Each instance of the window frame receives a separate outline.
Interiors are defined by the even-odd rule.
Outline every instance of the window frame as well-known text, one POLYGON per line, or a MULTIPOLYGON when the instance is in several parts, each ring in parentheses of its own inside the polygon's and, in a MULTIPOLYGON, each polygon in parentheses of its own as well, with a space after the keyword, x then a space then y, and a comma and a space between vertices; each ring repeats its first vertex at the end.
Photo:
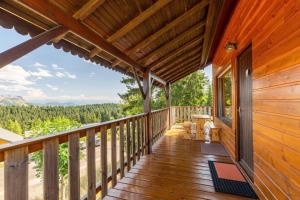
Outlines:
MULTIPOLYGON (((221 121, 227 125, 227 126, 232 127, 232 122, 233 114, 231 111, 231 118, 225 117, 225 111, 224 113, 225 106, 225 102, 224 81, 224 76, 229 72, 231 72, 231 90, 232 92, 233 86, 233 76, 232 69, 231 65, 227 65, 229 66, 218 76, 217 77, 216 84, 217 82, 217 116, 221 121)), ((233 104, 232 106, 233 101, 233 97, 232 95, 233 93, 231 92, 231 110, 232 112, 233 104)))

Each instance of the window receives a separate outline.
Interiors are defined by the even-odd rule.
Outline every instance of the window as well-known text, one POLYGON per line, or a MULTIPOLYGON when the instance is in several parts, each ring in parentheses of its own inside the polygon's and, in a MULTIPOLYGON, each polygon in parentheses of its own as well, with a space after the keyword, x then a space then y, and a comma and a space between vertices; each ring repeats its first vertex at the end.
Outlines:
POLYGON ((230 69, 225 71, 222 75, 218 77, 218 86, 217 84, 218 92, 218 116, 223 122, 229 126, 231 126, 232 120, 232 76, 231 67, 230 69))

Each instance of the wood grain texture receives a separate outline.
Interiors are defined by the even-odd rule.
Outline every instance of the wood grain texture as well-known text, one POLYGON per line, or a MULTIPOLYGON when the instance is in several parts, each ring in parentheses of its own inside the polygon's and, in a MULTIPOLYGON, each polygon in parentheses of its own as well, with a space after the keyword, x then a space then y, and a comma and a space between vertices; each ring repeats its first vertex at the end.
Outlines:
POLYGON ((47 200, 57 200, 59 197, 59 185, 58 164, 58 146, 59 142, 58 139, 51 139, 53 140, 45 141, 43 144, 43 165, 44 167, 43 172, 44 186, 43 184, 44 192, 44 199, 47 200))
POLYGON ((102 128, 101 126, 101 195, 102 199, 107 195, 108 185, 108 181, 107 179, 108 177, 107 172, 108 174, 108 169, 107 162, 108 164, 107 157, 107 129, 104 125, 102 128))
POLYGON ((4 198, 8 200, 28 200, 28 148, 26 147, 22 147, 24 148, 20 148, 12 150, 6 151, 4 157, 5 157, 4 166, 4 198))
POLYGON ((69 164, 68 168, 69 172, 68 171, 69 183, 69 198, 72 199, 80 199, 80 167, 79 150, 80 152, 79 145, 79 133, 75 133, 73 134, 68 136, 69 144, 68 143, 69 159, 69 164))
POLYGON ((95 200, 96 198, 96 173, 95 148, 95 129, 91 129, 87 131, 87 154, 87 171, 88 187, 87 196, 88 200, 95 200))
POLYGON ((125 173, 124 172, 125 165, 124 162, 125 149, 124 144, 125 139, 124 138, 124 122, 121 122, 120 125, 120 140, 119 138, 120 144, 119 152, 120 156, 119 154, 120 160, 120 177, 123 178, 125 173))
POLYGON ((112 173, 112 186, 115 186, 117 182, 117 134, 116 127, 114 124, 111 129, 111 157, 112 173))
MULTIPOLYGON (((299 159, 300 151, 299 147, 300 143, 299 139, 300 135, 300 91, 299 87, 300 77, 299 71, 300 57, 300 30, 300 2, 295 0, 279 1, 269 1, 267 0, 251 2, 243 0, 238 3, 235 11, 213 58, 214 70, 213 74, 216 76, 221 69, 225 67, 229 63, 234 63, 238 54, 251 43, 253 47, 252 57, 253 55, 253 89, 252 93, 253 97, 253 128, 254 150, 254 183, 262 198, 271 199, 297 199, 300 195, 300 178, 299 159), (235 41, 238 45, 238 50, 231 53, 226 53, 223 48, 227 41, 235 41)), ((232 156, 236 153, 236 137, 237 133, 236 129, 225 129, 223 124, 220 120, 216 119, 216 123, 223 126, 221 137, 222 142, 227 148, 232 156)))

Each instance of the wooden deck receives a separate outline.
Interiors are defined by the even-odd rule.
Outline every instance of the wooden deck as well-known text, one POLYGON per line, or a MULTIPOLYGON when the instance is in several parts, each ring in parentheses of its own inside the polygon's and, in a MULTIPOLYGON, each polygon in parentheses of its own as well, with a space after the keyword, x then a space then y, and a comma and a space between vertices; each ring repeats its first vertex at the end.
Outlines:
POLYGON ((214 160, 231 162, 230 157, 201 154, 200 141, 193 141, 184 139, 184 131, 177 129, 171 129, 153 146, 153 154, 142 157, 132 169, 120 180, 116 186, 108 191, 108 196, 104 199, 109 200, 109 199, 152 200, 165 199, 170 200, 211 199, 219 200, 229 199, 244 199, 243 197, 215 192, 208 165, 208 160, 214 160))

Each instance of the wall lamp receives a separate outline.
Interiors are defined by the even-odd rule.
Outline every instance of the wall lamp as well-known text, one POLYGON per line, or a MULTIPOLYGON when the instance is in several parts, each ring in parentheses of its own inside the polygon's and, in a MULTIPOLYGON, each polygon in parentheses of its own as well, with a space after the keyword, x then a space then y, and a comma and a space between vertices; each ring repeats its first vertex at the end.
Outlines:
POLYGON ((231 52, 237 49, 237 44, 234 42, 227 42, 225 46, 226 52, 230 53, 231 52))

